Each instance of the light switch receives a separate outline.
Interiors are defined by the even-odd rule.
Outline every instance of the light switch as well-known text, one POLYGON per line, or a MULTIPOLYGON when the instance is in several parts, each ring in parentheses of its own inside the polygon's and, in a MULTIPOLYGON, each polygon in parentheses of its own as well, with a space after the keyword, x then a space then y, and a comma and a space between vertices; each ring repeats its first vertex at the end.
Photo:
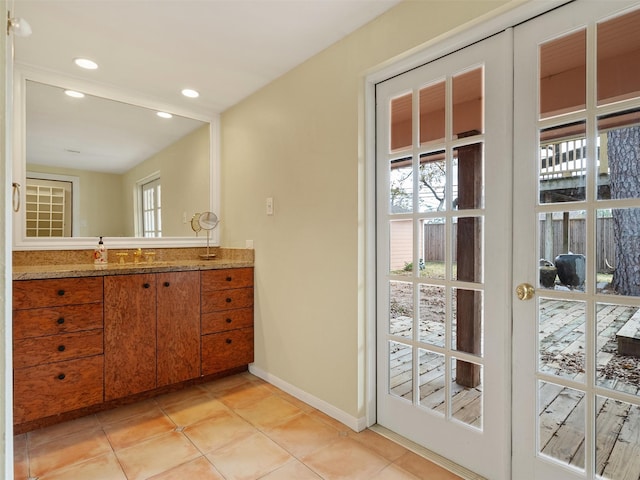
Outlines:
POLYGON ((274 215, 274 206, 273 197, 268 197, 266 200, 266 214, 269 215, 274 215))

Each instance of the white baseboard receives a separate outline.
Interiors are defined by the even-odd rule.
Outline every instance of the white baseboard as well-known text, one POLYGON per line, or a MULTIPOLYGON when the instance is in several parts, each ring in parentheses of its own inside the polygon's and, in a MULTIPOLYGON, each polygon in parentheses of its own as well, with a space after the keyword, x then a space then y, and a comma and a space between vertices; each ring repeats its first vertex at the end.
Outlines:
POLYGON ((249 365, 249 372, 313 407, 345 425, 356 432, 360 432, 366 428, 366 417, 357 418, 350 415, 323 400, 318 398, 299 388, 253 365, 249 365))

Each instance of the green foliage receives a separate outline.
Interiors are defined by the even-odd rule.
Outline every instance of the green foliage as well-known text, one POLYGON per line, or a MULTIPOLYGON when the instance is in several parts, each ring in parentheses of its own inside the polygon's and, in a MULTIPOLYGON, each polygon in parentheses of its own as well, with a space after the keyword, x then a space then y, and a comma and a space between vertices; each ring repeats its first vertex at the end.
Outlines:
MULTIPOLYGON (((405 262, 405 265, 403 269, 405 271, 412 271, 413 269, 413 262, 405 262)), ((426 266, 425 267, 425 263, 423 259, 419 259, 419 270, 424 270, 426 266)))

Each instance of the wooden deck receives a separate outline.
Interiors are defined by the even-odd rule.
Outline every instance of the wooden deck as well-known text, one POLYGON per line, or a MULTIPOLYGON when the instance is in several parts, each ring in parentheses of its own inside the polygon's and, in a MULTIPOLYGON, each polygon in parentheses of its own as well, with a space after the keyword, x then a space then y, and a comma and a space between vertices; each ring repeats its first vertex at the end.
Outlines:
MULTIPOLYGON (((596 424, 596 473, 604 478, 615 480, 640 480, 640 406, 598 396, 596 424)), ((542 306, 542 316, 540 324, 540 370, 551 375, 583 382, 585 378, 585 320, 584 304, 565 301, 545 300, 542 306)), ((580 392, 551 383, 542 382, 539 391, 540 420, 539 427, 540 446, 542 453, 565 463, 581 468, 585 466, 584 438, 586 397, 580 392)), ((616 333, 635 312, 637 308, 612 305, 603 305, 597 313, 597 332, 596 381, 599 386, 640 396, 640 359, 617 355, 616 333)), ((444 414, 445 402, 445 373, 444 356, 421 350, 419 354, 419 403, 425 408, 444 414)), ((450 378, 452 395, 451 404, 452 416, 458 420, 482 429, 482 385, 476 388, 463 388, 450 378)), ((412 401, 414 395, 411 377, 413 359, 410 348, 400 343, 392 343, 390 366, 391 392, 412 401)), ((441 346, 444 338, 444 323, 429 317, 420 323, 420 338, 441 346)), ((391 330, 395 335, 411 336, 411 318, 399 316, 392 321, 391 330)))

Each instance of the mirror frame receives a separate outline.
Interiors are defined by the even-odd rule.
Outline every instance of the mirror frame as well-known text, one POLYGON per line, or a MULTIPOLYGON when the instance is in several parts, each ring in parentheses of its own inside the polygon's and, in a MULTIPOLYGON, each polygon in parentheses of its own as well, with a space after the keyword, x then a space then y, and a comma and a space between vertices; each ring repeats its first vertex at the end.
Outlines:
MULTIPOLYGON (((58 87, 81 91, 87 94, 154 110, 160 110, 209 123, 210 133, 210 158, 209 205, 202 205, 202 211, 210 210, 219 215, 220 209, 220 156, 219 145, 220 131, 218 115, 205 115, 177 106, 118 90, 95 83, 40 70, 15 63, 13 83, 13 181, 20 184, 20 207, 18 212, 13 212, 13 250, 66 250, 94 248, 98 237, 72 237, 38 238, 26 237, 24 201, 26 182, 26 81, 30 80, 58 87)), ((163 237, 157 238, 135 237, 105 237, 109 248, 139 248, 195 247, 206 246, 207 240, 204 236, 196 236, 195 231, 193 237, 163 237)), ((211 246, 219 246, 221 233, 220 225, 211 232, 211 246)))

